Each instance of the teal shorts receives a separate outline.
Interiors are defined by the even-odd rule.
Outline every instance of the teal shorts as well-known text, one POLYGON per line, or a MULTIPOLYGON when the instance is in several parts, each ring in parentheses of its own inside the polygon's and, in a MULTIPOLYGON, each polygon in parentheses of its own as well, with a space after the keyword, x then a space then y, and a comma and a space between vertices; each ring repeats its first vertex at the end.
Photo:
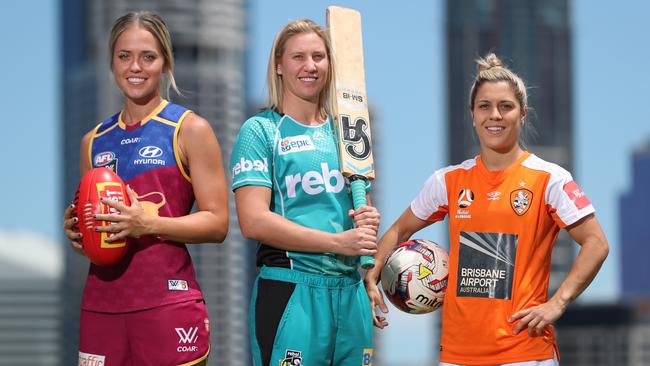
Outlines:
POLYGON ((255 282, 252 294, 250 313, 251 350, 255 366, 372 366, 373 344, 372 346, 373 328, 372 314, 366 291, 359 275, 334 277, 312 274, 284 268, 264 266, 255 282))

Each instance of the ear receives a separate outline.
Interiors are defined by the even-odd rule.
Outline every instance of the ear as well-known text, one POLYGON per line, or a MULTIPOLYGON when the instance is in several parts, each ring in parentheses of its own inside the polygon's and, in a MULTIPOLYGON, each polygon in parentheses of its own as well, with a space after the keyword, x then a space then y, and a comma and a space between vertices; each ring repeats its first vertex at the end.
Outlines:
POLYGON ((521 112, 521 119, 523 122, 526 118, 528 113, 528 107, 524 107, 521 112))
POLYGON ((282 66, 279 64, 277 64, 276 69, 276 74, 281 76, 282 74, 282 66))

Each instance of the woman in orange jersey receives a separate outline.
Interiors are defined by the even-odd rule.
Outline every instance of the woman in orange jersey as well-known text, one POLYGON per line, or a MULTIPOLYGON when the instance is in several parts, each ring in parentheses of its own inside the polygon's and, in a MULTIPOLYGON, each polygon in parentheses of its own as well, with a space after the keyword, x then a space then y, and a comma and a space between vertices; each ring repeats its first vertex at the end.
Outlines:
MULTIPOLYGON (((371 304, 386 312, 387 308, 376 284, 386 257, 395 246, 423 228, 448 216, 450 237, 449 281, 443 308, 440 365, 528 365, 547 366, 559 364, 553 324, 594 278, 608 253, 607 240, 594 214, 594 208, 569 172, 530 153, 521 146, 520 135, 527 122, 527 94, 524 82, 492 53, 477 61, 478 70, 470 95, 470 112, 480 144, 480 156, 437 170, 425 183, 422 189, 404 212, 380 239, 375 268, 368 272, 365 281, 371 304), (567 277, 549 300, 548 293, 551 252, 560 229, 565 229, 580 246, 580 250, 567 277)), ((375 326, 383 328, 388 324, 375 313, 375 326)))

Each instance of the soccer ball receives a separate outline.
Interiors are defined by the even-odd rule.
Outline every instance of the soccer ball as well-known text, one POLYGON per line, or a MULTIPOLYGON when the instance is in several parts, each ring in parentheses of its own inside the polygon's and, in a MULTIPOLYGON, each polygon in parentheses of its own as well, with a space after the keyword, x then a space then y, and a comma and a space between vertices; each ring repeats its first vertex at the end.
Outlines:
POLYGON ((413 314, 419 314, 431 312, 439 308, 442 304, 448 281, 448 254, 445 249, 430 241, 422 239, 413 239, 400 244, 388 257, 381 273, 381 282, 383 290, 392 304, 401 310, 413 314))

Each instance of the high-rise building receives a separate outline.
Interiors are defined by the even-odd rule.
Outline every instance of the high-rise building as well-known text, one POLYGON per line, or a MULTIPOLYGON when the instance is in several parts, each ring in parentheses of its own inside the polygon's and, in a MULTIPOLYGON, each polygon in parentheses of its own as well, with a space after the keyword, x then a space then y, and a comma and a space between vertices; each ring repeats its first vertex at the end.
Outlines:
POLYGON ((32 233, 0 232, 0 345, 0 365, 25 366, 29 365, 52 366, 60 365, 61 348, 60 339, 62 321, 59 315, 62 307, 62 296, 58 288, 62 274, 62 245, 46 237, 32 233))
POLYGON ((632 170, 632 179, 629 190, 621 196, 619 207, 620 217, 619 221, 620 226, 621 259, 622 281, 621 286, 623 299, 627 302, 646 301, 650 300, 650 269, 647 262, 650 257, 650 246, 647 245, 650 240, 650 235, 645 228, 647 224, 648 210, 650 203, 650 193, 647 188, 650 184, 650 140, 645 146, 633 155, 632 170))
MULTIPOLYGON (((227 168, 235 136, 245 118, 244 83, 244 62, 246 18, 246 0, 183 1, 167 0, 102 0, 67 0, 62 2, 63 45, 62 60, 63 81, 64 161, 64 197, 70 201, 78 180, 79 142, 84 133, 122 108, 122 96, 114 84, 110 69, 107 43, 112 22, 120 16, 132 10, 153 10, 164 18, 170 30, 175 54, 175 78, 184 96, 171 99, 195 111, 210 122, 221 144, 224 166, 227 168)), ((232 194, 230 200, 230 231, 225 243, 218 245, 190 245, 190 250, 211 318, 212 349, 210 363, 216 365, 249 365, 247 313, 251 280, 254 276, 253 246, 243 239, 240 233, 232 194)), ((65 334, 62 338, 66 366, 77 363, 79 305, 88 265, 87 261, 71 251, 66 252, 63 292, 68 305, 64 308, 65 334)))
MULTIPOLYGON (((571 61, 569 1, 565 0, 535 1, 500 0, 448 0, 447 5, 447 78, 449 126, 448 147, 450 162, 455 164, 478 154, 478 141, 475 137, 469 112, 469 92, 476 70, 475 60, 492 51, 527 83, 530 107, 528 120, 535 127, 537 134, 528 145, 529 149, 541 158, 555 163, 571 171, 572 131, 571 61)), ((569 236, 562 230, 555 247, 551 267, 551 292, 555 289, 567 275, 573 261, 574 245, 569 236)))

